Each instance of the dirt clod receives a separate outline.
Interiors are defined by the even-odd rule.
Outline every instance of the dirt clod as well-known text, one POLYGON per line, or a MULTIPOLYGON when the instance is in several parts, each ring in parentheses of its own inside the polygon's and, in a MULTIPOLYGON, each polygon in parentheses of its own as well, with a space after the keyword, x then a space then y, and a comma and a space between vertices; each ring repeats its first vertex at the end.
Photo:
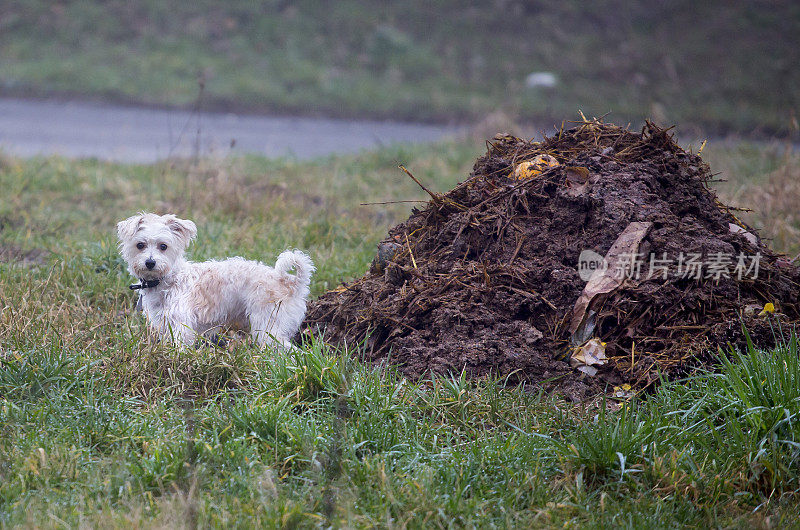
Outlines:
POLYGON ((779 328, 785 331, 800 320, 800 270, 770 250, 707 186, 712 174, 700 157, 680 149, 668 131, 648 123, 639 134, 592 119, 535 143, 504 134, 488 142, 488 152, 478 159, 469 178, 445 194, 435 196, 423 210, 415 209, 407 220, 389 230, 370 273, 323 295, 309 305, 305 329, 324 331, 327 342, 362 346, 365 357, 376 361, 388 357, 408 376, 466 370, 471 376, 500 375, 515 381, 544 382, 577 399, 612 385, 627 383, 639 389, 656 382, 659 372, 673 377, 714 361, 718 346, 743 343, 743 324, 758 345, 772 346, 779 328), (577 270, 583 251, 618 264, 622 256, 608 256, 613 243, 632 225, 648 227, 633 243, 623 280, 576 309, 588 281, 577 270), (571 367, 569 359, 578 346, 593 338, 604 342, 606 359, 593 378, 571 367), (526 179, 512 178, 515 166, 541 155, 550 155, 560 163, 526 179), (744 309, 774 303, 777 313, 764 316, 744 309))
POLYGON ((46 262, 49 252, 43 249, 34 249, 26 250, 18 246, 11 244, 4 244, 0 243, 0 262, 17 263, 27 266, 30 265, 40 265, 46 262))

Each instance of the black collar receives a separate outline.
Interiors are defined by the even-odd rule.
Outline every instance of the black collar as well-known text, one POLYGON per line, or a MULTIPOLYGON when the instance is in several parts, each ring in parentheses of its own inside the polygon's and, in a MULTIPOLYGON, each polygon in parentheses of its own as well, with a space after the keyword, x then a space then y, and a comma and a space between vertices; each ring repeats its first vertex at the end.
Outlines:
POLYGON ((156 279, 152 280, 146 280, 142 279, 139 284, 133 284, 129 286, 129 289, 134 290, 142 289, 153 288, 160 284, 160 280, 156 279))

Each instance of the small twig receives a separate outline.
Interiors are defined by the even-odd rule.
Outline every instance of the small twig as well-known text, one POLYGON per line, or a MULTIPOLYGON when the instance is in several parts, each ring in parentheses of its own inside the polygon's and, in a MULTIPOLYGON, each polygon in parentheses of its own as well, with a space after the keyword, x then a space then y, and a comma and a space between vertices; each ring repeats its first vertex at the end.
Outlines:
POLYGON ((407 233, 405 233, 405 236, 410 255, 412 262, 412 263, 415 269, 418 269, 414 256, 412 251, 407 233))
POLYGON ((521 289, 516 288, 512 286, 508 286, 511 290, 517 293, 532 299, 539 299, 546 303, 550 308, 557 312, 558 312, 558 308, 551 302, 545 297, 541 294, 537 292, 528 292, 521 289))
POLYGON ((438 195, 431 191, 427 188, 418 180, 414 177, 411 173, 404 165, 400 164, 398 167, 404 172, 417 184, 427 193, 431 196, 433 200, 437 203, 441 201, 441 199, 438 195))
POLYGON ((381 205, 401 203, 423 203, 428 201, 420 200, 399 200, 397 201, 375 202, 361 203, 359 204, 363 206, 370 205, 381 205))
POLYGON ((375 316, 378 318, 382 318, 387 320, 397 325, 402 326, 412 331, 417 332, 418 330, 410 325, 407 324, 397 319, 384 314, 376 314, 375 316))
POLYGON ((525 240, 525 236, 523 235, 520 239, 512 256, 508 263, 508 267, 509 265, 510 267, 516 258, 525 240))

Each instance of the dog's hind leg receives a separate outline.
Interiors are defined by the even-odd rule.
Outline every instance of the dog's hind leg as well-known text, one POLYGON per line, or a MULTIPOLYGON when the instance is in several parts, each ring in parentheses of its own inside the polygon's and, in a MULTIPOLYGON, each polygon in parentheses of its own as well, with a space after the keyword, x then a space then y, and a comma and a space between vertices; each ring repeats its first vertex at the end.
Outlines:
POLYGON ((284 336, 278 324, 278 315, 279 307, 273 306, 272 311, 265 311, 250 315, 250 332, 251 336, 258 346, 262 348, 266 345, 280 345, 287 347, 291 344, 284 336))

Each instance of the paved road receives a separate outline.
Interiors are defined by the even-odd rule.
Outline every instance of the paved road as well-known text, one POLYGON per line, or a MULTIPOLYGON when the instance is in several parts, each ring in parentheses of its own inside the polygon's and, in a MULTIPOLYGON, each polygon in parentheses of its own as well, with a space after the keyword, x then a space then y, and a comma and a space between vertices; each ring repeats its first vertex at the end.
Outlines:
POLYGON ((453 128, 382 121, 359 121, 307 118, 249 116, 221 113, 199 113, 176 110, 164 110, 68 101, 0 98, 0 149, 10 154, 27 157, 43 154, 57 154, 78 158, 94 157, 105 160, 148 163, 173 156, 188 157, 198 154, 205 156, 224 156, 230 153, 256 153, 271 157, 290 156, 305 159, 336 153, 349 153, 394 143, 425 142, 436 140, 457 131, 453 128))

